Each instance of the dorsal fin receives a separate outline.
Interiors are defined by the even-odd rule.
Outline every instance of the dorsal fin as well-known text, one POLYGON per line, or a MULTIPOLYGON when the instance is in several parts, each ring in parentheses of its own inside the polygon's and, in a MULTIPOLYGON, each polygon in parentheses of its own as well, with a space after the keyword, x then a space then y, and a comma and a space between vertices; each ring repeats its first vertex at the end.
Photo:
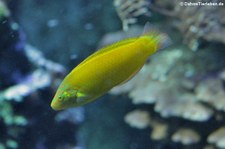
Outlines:
POLYGON ((143 35, 147 34, 153 30, 155 30, 154 27, 149 23, 151 22, 146 22, 144 26, 144 28, 142 34, 143 35))

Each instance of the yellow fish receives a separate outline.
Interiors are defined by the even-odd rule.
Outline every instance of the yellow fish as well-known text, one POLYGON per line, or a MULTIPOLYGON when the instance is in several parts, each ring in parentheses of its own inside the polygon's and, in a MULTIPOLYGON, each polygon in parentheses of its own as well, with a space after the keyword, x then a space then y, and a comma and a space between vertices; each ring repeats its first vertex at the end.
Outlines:
POLYGON ((100 96, 104 94, 114 87, 127 81, 133 77, 142 67, 145 63, 147 59, 161 47, 165 39, 165 35, 154 33, 156 32, 150 32, 139 37, 133 38, 125 39, 101 49, 91 55, 82 62, 69 73, 62 82, 57 91, 51 103, 51 107, 55 110, 60 110, 68 108, 80 106, 95 100, 100 96))

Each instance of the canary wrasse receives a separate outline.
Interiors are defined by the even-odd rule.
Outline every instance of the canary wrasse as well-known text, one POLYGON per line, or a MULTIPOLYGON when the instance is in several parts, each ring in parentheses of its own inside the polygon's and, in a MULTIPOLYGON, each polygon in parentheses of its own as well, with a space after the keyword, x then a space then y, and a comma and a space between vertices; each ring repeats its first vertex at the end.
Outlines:
POLYGON ((161 47, 165 39, 165 35, 159 34, 154 32, 150 32, 139 37, 133 38, 125 39, 101 49, 96 52, 88 57, 70 72, 65 78, 62 82, 57 91, 51 103, 51 107, 55 110, 60 110, 68 108, 80 106, 95 100, 106 93, 111 89, 116 86, 125 82, 132 78, 142 67, 145 63, 147 59, 161 47))

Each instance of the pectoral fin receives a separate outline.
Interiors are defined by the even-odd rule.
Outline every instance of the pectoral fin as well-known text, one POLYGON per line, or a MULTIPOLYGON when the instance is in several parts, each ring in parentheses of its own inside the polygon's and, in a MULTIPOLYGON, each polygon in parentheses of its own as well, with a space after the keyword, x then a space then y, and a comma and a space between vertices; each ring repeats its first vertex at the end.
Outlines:
POLYGON ((89 97, 89 96, 83 93, 78 92, 77 95, 76 102, 79 104, 86 103, 89 97))

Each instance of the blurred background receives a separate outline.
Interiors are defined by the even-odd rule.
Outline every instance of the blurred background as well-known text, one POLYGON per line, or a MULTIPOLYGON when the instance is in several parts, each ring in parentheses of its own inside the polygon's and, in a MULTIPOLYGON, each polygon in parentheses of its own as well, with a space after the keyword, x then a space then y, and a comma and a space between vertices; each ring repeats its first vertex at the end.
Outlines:
POLYGON ((195 0, 189 1, 169 0, 49 0, 0 0, 0 149, 221 149, 225 148, 225 8, 225 0, 195 0), (109 44, 126 38, 140 35, 147 21, 160 32, 168 34, 172 42, 170 46, 153 55, 137 75, 127 83, 112 89, 111 91, 94 102, 81 107, 58 111, 51 110, 50 104, 57 88, 64 77, 77 65, 84 59, 98 49, 109 44))

